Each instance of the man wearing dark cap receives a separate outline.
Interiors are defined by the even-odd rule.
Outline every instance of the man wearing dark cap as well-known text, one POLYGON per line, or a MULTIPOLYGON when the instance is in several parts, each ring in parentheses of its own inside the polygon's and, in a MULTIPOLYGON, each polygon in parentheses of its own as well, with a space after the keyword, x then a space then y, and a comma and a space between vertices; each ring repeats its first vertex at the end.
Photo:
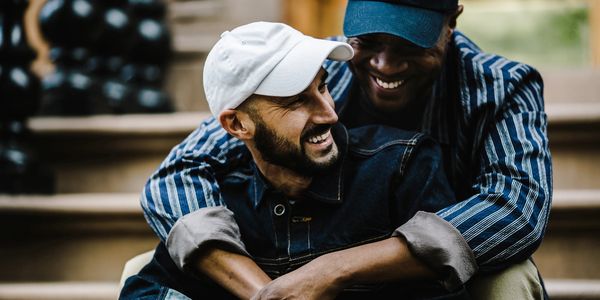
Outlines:
MULTIPOLYGON (((464 8, 454 0, 409 1, 350 1, 347 6, 344 28, 345 37, 335 38, 351 44, 356 54, 350 62, 326 62, 325 67, 329 74, 329 87, 342 123, 351 128, 372 124, 380 124, 427 133, 442 145, 445 169, 455 194, 455 203, 434 213, 418 214, 398 229, 400 243, 391 248, 380 248, 404 254, 406 261, 421 261, 441 277, 445 274, 453 274, 457 285, 478 281, 475 270, 482 275, 508 273, 510 278, 503 286, 471 290, 475 294, 491 299, 535 299, 541 297, 540 281, 529 258, 540 244, 546 227, 552 194, 552 169, 546 129, 547 124, 542 93, 543 85, 539 72, 529 66, 483 52, 470 40, 455 29, 457 19, 464 8), (516 266, 520 271, 512 272, 516 266)), ((219 187, 212 178, 217 174, 231 169, 239 158, 240 143, 217 128, 215 120, 206 122, 199 142, 204 152, 193 170, 173 167, 174 172, 157 172, 147 184, 145 193, 141 200, 147 217, 155 232, 164 240, 168 237, 174 224, 181 216, 194 213, 194 217, 207 219, 198 208, 212 206, 223 210, 219 187), (169 189, 195 192, 168 193, 169 189)), ((291 273, 272 282, 259 295, 282 293, 312 284, 316 286, 328 282, 322 269, 316 267, 291 273)), ((383 271, 391 271, 376 263, 382 255, 364 256, 337 256, 337 266, 345 266, 344 258, 350 262, 369 260, 383 271)), ((411 270, 406 269, 406 278, 410 278, 411 270)))
MULTIPOLYGON (((193 213, 180 218, 172 229, 166 242, 159 245, 151 262, 140 272, 126 281, 120 299, 159 298, 162 293, 195 299, 225 299, 275 296, 265 288, 259 296, 258 290, 275 278, 299 268, 295 273, 308 275, 301 270, 316 266, 335 275, 320 277, 336 279, 322 283, 326 290, 297 286, 298 296, 325 299, 338 295, 343 299, 396 299, 400 294, 405 299, 464 299, 466 292, 463 287, 448 293, 445 285, 455 285, 454 273, 440 279, 419 261, 405 262, 401 252, 387 250, 402 244, 395 230, 417 213, 436 211, 451 204, 454 198, 443 169, 440 147, 424 134, 378 125, 365 126, 349 130, 339 123, 325 80, 327 72, 321 67, 325 59, 348 61, 354 51, 348 43, 310 38, 283 23, 254 22, 224 33, 208 55, 204 67, 205 91, 210 109, 226 131, 246 144, 248 159, 234 172, 218 176, 229 215, 218 209, 205 208, 200 219, 193 213), (247 255, 224 267, 215 266, 205 273, 212 281, 195 272, 195 258, 217 241, 247 255), (239 234, 234 230, 219 237, 219 224, 202 222, 217 218, 239 225, 239 234), (354 260, 352 264, 341 258, 347 271, 342 272, 333 264, 321 264, 344 256, 365 258, 378 254, 377 260, 354 260), (410 279, 420 278, 419 285, 404 282, 406 272, 384 271, 393 268, 411 269, 410 279), (244 289, 223 283, 233 277, 248 281, 244 289), (342 280, 341 274, 352 275, 342 280), (433 279, 448 282, 442 285, 433 279)), ((195 132, 175 148, 181 149, 195 145, 195 132)), ((191 161, 184 151, 171 156, 172 160, 191 161)))

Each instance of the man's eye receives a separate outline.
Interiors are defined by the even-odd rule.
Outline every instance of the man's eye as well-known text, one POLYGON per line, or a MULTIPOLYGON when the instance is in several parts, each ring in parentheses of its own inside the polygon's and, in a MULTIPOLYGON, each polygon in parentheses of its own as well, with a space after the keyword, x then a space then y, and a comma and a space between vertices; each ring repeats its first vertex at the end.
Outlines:
POLYGON ((298 97, 298 98, 290 102, 285 106, 288 107, 296 107, 300 105, 304 102, 304 99, 302 97, 298 97))
POLYGON ((323 93, 327 90, 327 84, 325 83, 323 83, 319 85, 319 90, 322 94, 323 93))
POLYGON ((375 47, 375 43, 371 41, 364 39, 357 38, 353 41, 357 42, 355 43, 362 48, 368 49, 371 48, 375 47))

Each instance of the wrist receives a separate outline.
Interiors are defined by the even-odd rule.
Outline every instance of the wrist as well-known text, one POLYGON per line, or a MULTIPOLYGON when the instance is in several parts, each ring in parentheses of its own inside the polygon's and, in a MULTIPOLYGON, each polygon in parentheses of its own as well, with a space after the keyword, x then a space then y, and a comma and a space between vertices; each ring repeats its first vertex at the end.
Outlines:
POLYGON ((338 253, 335 252, 326 254, 315 259, 322 267, 320 268, 322 276, 324 276, 326 281, 332 287, 338 290, 341 290, 353 284, 353 280, 352 273, 349 269, 349 265, 343 262, 341 258, 338 253))

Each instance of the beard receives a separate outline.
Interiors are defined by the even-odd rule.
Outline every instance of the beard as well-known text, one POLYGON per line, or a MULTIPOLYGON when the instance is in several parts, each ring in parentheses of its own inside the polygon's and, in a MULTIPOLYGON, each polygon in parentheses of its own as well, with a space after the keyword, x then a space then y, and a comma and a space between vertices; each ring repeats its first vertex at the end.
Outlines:
MULTIPOLYGON (((317 162, 313 160, 306 154, 302 141, 310 136, 327 131, 332 126, 324 125, 314 126, 303 131, 302 135, 300 145, 295 145, 290 141, 279 135, 272 129, 267 126, 260 117, 254 118, 255 126, 255 133, 254 140, 255 146, 265 161, 277 165, 287 168, 301 175, 307 176, 311 176, 317 173, 325 172, 333 168, 338 160, 338 154, 337 152, 324 162, 317 162)), ((330 147, 334 148, 335 142, 330 147)), ((331 149, 328 151, 335 151, 331 149)))

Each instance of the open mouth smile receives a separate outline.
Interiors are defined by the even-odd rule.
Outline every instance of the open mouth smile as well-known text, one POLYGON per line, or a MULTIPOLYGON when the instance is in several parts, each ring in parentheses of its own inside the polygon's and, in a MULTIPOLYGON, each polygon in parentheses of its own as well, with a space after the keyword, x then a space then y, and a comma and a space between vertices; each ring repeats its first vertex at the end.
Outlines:
POLYGON ((403 85, 404 84, 404 80, 390 81, 385 81, 377 77, 373 76, 375 82, 377 86, 383 89, 388 90, 392 90, 397 88, 403 85))
POLYGON ((320 144, 325 142, 331 134, 331 132, 332 131, 328 130, 324 133, 319 135, 313 136, 307 139, 308 141, 309 142, 313 144, 320 144))

